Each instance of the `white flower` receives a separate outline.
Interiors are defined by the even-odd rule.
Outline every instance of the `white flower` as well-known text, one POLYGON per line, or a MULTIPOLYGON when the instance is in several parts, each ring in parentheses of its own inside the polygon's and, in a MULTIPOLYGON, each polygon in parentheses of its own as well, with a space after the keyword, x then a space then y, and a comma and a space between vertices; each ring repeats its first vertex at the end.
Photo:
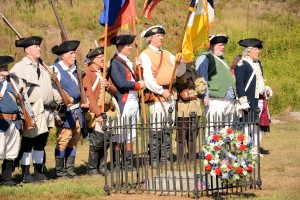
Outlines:
POLYGON ((219 140, 218 144, 219 142, 219 145, 223 145, 224 143, 224 141, 223 140, 219 140))
POLYGON ((228 174, 229 173, 224 172, 226 173, 222 173, 222 177, 223 179, 227 179, 228 177, 227 178, 228 174))
POLYGON ((247 171, 246 170, 242 170, 244 171, 242 172, 245 177, 247 175, 247 171))
POLYGON ((220 167, 222 170, 223 171, 227 169, 227 163, 226 165, 225 163, 220 166, 220 167))
POLYGON ((240 164, 236 162, 233 164, 234 169, 235 168, 236 168, 240 166, 240 164))
POLYGON ((241 177, 237 174, 234 174, 233 179, 234 180, 239 180, 240 178, 241 177))
POLYGON ((246 163, 244 159, 241 163, 241 166, 246 167, 246 163))
POLYGON ((211 176, 215 177, 216 175, 215 170, 211 170, 210 175, 211 173, 211 176))

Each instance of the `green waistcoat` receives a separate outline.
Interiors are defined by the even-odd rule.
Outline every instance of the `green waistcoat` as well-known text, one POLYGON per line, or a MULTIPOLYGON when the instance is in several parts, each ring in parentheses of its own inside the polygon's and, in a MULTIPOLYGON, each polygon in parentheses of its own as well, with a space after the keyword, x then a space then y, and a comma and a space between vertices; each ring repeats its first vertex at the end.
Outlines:
MULTIPOLYGON (((229 69, 220 61, 211 54, 211 52, 206 52, 202 55, 206 55, 209 60, 210 60, 208 68, 208 80, 209 96, 212 97, 224 97, 226 93, 230 86, 230 84, 233 88, 235 92, 236 91, 235 82, 234 76, 231 74, 230 69, 229 69)), ((220 59, 221 59, 229 66, 224 58, 221 55, 220 59)))

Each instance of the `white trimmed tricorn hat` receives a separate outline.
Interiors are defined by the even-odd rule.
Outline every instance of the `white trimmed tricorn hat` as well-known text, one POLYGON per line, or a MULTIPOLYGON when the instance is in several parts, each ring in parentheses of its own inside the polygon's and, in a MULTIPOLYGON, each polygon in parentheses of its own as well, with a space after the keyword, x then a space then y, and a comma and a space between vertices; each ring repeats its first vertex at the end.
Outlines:
POLYGON ((210 43, 210 45, 215 44, 222 43, 226 44, 228 42, 229 36, 228 36, 225 34, 218 34, 214 35, 210 35, 209 37, 210 43))
POLYGON ((141 33, 141 38, 146 37, 147 37, 157 34, 164 34, 164 35, 166 34, 166 30, 164 29, 162 25, 157 25, 153 26, 145 30, 141 33))

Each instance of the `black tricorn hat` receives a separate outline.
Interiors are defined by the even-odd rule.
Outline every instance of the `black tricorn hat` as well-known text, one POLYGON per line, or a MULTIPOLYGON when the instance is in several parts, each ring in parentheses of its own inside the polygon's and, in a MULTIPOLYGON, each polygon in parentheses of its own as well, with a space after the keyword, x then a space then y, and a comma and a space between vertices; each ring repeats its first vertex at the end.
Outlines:
POLYGON ((229 36, 228 36, 225 34, 215 34, 217 35, 212 35, 209 37, 210 43, 210 45, 215 44, 222 43, 226 44, 228 42, 229 36))
POLYGON ((0 66, 4 66, 10 64, 10 63, 14 62, 14 58, 10 56, 0 56, 0 66))
POLYGON ((75 51, 78 47, 80 43, 80 41, 76 40, 69 40, 71 41, 66 41, 61 43, 60 45, 56 45, 53 47, 52 47, 51 51, 52 53, 57 55, 61 55, 70 51, 75 51))
POLYGON ((256 47, 262 49, 263 47, 262 43, 264 43, 260 40, 255 38, 250 38, 248 39, 244 39, 239 41, 238 43, 240 46, 247 47, 256 47))
POLYGON ((164 34, 165 36, 166 32, 167 31, 163 28, 164 27, 160 25, 157 25, 153 26, 145 30, 141 33, 141 35, 142 39, 143 37, 147 37, 157 34, 164 34))
POLYGON ((90 49, 90 51, 87 55, 86 57, 88 58, 92 58, 102 54, 104 54, 104 47, 98 47, 94 49, 90 49))
POLYGON ((25 48, 29 46, 36 45, 40 45, 43 39, 42 37, 36 36, 31 36, 26 38, 22 38, 20 39, 15 41, 15 46, 18 47, 23 47, 25 48))
POLYGON ((114 37, 110 39, 110 43, 114 45, 121 45, 132 44, 136 36, 131 34, 127 34, 129 35, 124 35, 114 36, 114 37))

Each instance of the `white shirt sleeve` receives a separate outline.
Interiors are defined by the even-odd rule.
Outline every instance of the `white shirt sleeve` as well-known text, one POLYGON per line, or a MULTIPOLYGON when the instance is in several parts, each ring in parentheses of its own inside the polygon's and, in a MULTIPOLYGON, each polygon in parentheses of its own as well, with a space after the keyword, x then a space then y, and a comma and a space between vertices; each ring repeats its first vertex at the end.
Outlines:
POLYGON ((151 91, 160 95, 163 94, 164 90, 162 86, 158 84, 153 76, 152 71, 152 65, 151 60, 147 54, 143 53, 141 53, 140 57, 141 57, 143 72, 143 76, 146 87, 151 91))

